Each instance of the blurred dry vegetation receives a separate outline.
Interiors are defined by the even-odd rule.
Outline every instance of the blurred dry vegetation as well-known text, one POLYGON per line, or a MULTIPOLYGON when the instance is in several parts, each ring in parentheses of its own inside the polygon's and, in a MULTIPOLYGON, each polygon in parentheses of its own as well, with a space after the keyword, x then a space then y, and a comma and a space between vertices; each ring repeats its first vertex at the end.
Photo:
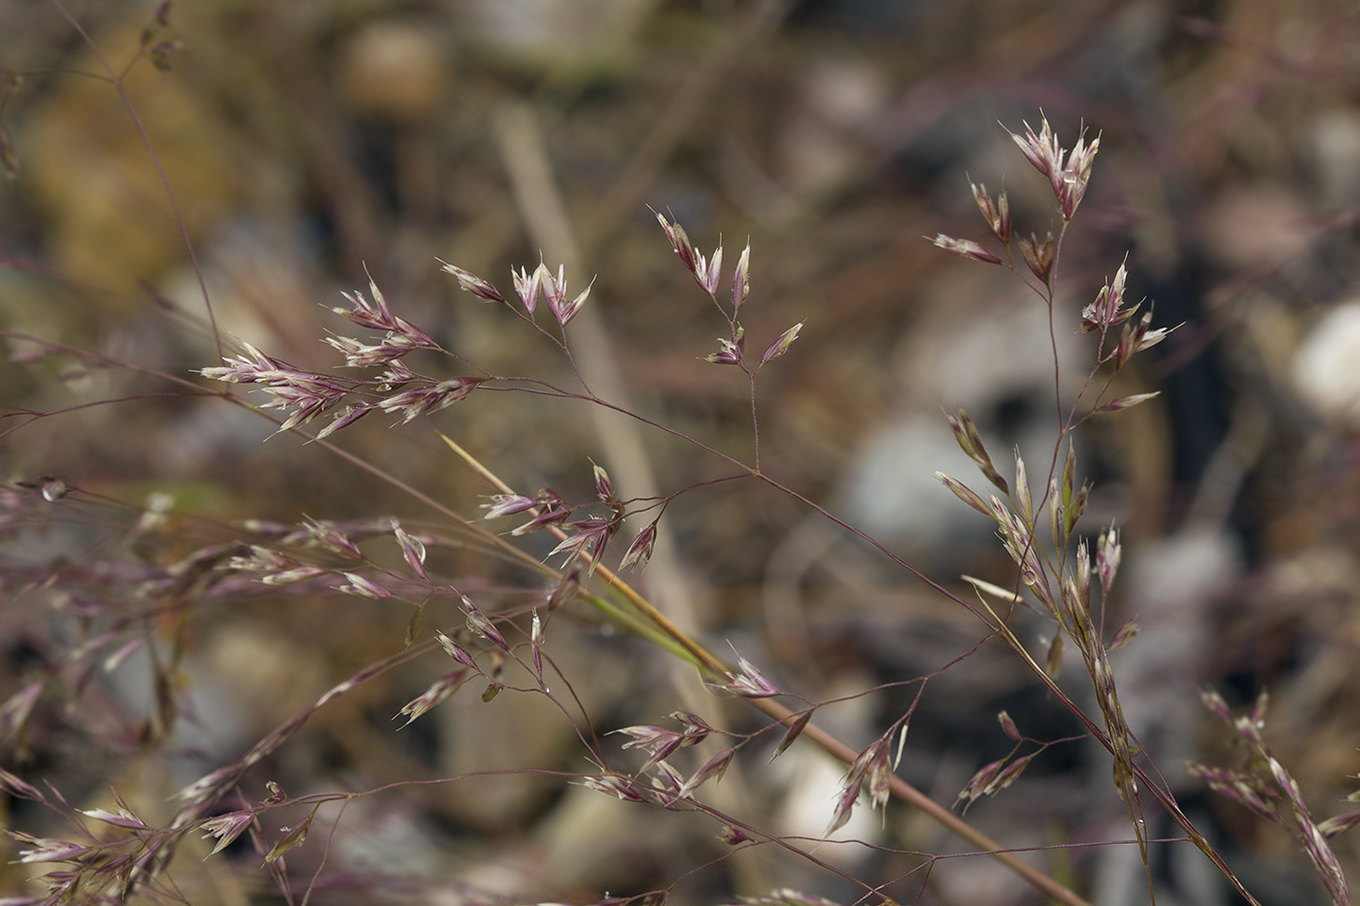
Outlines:
MULTIPOLYGON (((1042 302, 1003 270, 945 255, 922 236, 985 237, 966 180, 1008 190, 1019 229, 1043 233, 1057 225, 1043 187, 1006 134, 1045 113, 1068 145, 1084 127, 1102 137, 1094 178, 1061 260, 1058 336, 1065 398, 1090 361, 1075 315, 1127 255, 1133 297, 1149 296, 1161 325, 1186 324, 1127 378, 1126 391, 1163 390, 1153 404, 1094 423, 1078 452, 1095 489, 1087 531, 1118 521, 1128 546, 1117 619, 1139 618, 1145 635, 1115 657, 1134 729, 1268 904, 1322 902, 1295 844, 1183 780, 1184 760, 1232 757, 1199 712, 1197 688, 1212 683, 1239 704, 1270 688, 1269 739, 1323 818, 1337 813, 1360 765, 1360 442, 1360 338, 1309 372, 1316 325, 1360 296, 1360 13, 1343 1, 827 0, 327 0, 182 3, 171 8, 169 72, 139 61, 124 83, 139 125, 102 74, 130 60, 157 4, 65 1, 88 44, 55 2, 0 3, 0 70, 25 73, 2 107, 18 170, 0 184, 0 326, 179 375, 218 362, 200 277, 220 332, 306 368, 326 370, 339 358, 320 338, 348 327, 328 310, 371 275, 397 311, 451 349, 500 373, 572 380, 559 354, 504 310, 461 293, 436 256, 509 288, 509 267, 564 262, 573 288, 598 274, 575 350, 603 395, 745 459, 752 445, 742 376, 702 361, 724 326, 673 255, 648 208, 673 213, 705 253, 722 239, 730 265, 750 237, 752 289, 742 320, 756 350, 798 320, 802 338, 758 380, 763 469, 879 537, 946 585, 964 571, 1009 585, 1012 568, 986 524, 929 478, 939 468, 971 482, 940 411, 963 402, 985 428, 998 461, 1017 443, 1038 475, 1053 456, 1054 378, 1042 302), (196 269, 138 126, 144 127, 194 247, 196 269)), ((409 529, 438 520, 416 500, 241 409, 124 369, 100 368, 12 341, 0 368, 0 478, 13 483, 57 475, 81 490, 0 547, 0 699, 42 675, 91 628, 36 592, 10 597, 39 567, 103 564, 89 594, 116 594, 118 561, 170 562, 248 519, 400 517, 409 529), (173 495, 167 523, 137 527, 152 492, 173 495), (20 413, 122 399, 31 422, 20 413)), ((725 853, 712 820, 626 805, 537 774, 516 774, 398 790, 354 804, 331 841, 329 902, 582 902, 674 884, 678 902, 714 903, 784 885, 853 900, 861 891, 767 846, 698 870, 725 853)), ((228 760, 342 677, 400 648, 410 610, 355 598, 259 598, 167 620, 152 643, 177 645, 176 715, 157 713, 144 656, 78 689, 52 682, 2 764, 32 782, 49 781, 80 807, 104 806, 111 786, 157 819, 170 792, 228 760)), ((738 482, 685 494, 666 513, 675 553, 639 583, 721 651, 728 640, 788 688, 819 700, 921 675, 970 650, 983 631, 963 613, 766 488, 738 482)), ((456 439, 520 491, 592 497, 591 457, 631 494, 672 491, 728 472, 695 448, 645 428, 631 441, 580 405, 499 393, 480 394, 402 429, 375 415, 334 436, 341 446, 468 516, 492 490, 439 443, 434 428, 456 439)), ((364 686, 322 711, 242 787, 255 800, 271 778, 294 794, 506 768, 589 769, 569 728, 540 698, 505 695, 485 705, 470 688, 398 734, 390 716, 448 666, 427 657, 364 686)), ((1007 751, 994 714, 1005 706, 1026 734, 1052 738, 1073 732, 1008 653, 988 645, 928 685, 900 770, 916 785, 949 802, 978 765, 1007 751)), ((738 703, 707 701, 689 672, 578 612, 556 622, 549 647, 601 732, 703 706, 729 727, 757 726, 738 703)), ((1073 742, 969 817, 1016 847, 1128 838, 1103 753, 1073 742)), ((923 889, 917 859, 826 845, 818 853, 906 903, 1035 903, 1024 885, 980 858, 937 864, 923 889)), ((720 807, 781 832, 818 834, 829 818, 839 767, 765 765, 761 754, 723 779, 720 807)), ((278 901, 253 855, 203 857, 195 839, 176 875, 193 904, 278 901)), ((1065 856, 1101 903, 1139 902, 1139 876, 1112 849, 1065 856)), ((851 745, 865 745, 910 699, 890 689, 823 712, 851 745)), ((856 831, 897 849, 939 852, 960 846, 895 804, 856 831)), ((476 589, 517 580, 470 553, 450 552, 437 569, 476 589)), ((303 884, 328 842, 316 830, 288 863, 303 884)), ((1158 856, 1159 884, 1181 890, 1197 870, 1158 856)), ((11 802, 12 826, 51 834, 48 816, 11 802)), ((22 891, 28 865, 0 867, 5 892, 22 891)), ((1360 879, 1360 849, 1343 836, 1337 853, 1360 879)), ((15 488, 10 506, 38 508, 37 492, 15 488)))

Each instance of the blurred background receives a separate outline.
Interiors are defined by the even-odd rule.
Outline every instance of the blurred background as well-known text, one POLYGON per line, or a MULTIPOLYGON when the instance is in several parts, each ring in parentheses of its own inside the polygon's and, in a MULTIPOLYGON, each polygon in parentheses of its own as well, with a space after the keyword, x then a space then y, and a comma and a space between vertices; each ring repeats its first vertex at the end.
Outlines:
MULTIPOLYGON (((581 373, 599 395, 743 461, 754 455, 748 384, 736 370, 703 362, 727 326, 672 252, 652 211, 673 215, 705 255, 722 242, 728 271, 749 239, 751 294, 740 315, 752 351, 802 321, 800 340, 757 380, 761 468, 963 595, 962 572, 1007 586, 1015 574, 989 524, 930 477, 938 468, 981 490, 985 483, 954 445, 943 412, 966 406, 1004 475, 1021 449, 1038 493, 1054 459, 1059 410, 1074 401, 1094 360, 1077 315, 1120 265, 1172 338, 1125 370, 1111 393, 1162 392, 1151 404, 1091 421, 1076 438, 1079 474, 1094 485, 1084 532, 1118 524, 1126 551, 1107 626, 1137 619, 1143 634, 1114 658, 1130 724, 1184 803, 1264 904, 1327 902, 1297 842, 1188 779, 1186 762, 1234 763, 1226 733, 1203 714, 1198 689, 1215 687, 1237 708, 1268 689, 1267 742, 1298 779, 1319 820, 1342 812, 1360 766, 1360 606, 1360 256, 1360 14, 1341 1, 839 0, 321 0, 177 4, 150 38, 157 3, 0 4, 6 179, 0 182, 0 388, 5 535, 0 593, 0 696, 44 682, 24 721, 11 706, 1 765, 31 782, 50 781, 76 808, 108 807, 111 787, 163 822, 168 794, 227 762, 344 677, 401 649, 411 604, 241 589, 169 604, 138 583, 192 552, 260 525, 399 517, 408 530, 452 530, 448 516, 247 411, 166 381, 221 362, 215 332, 312 371, 338 365, 326 335, 355 330, 329 310, 373 278, 395 310, 454 352, 493 371, 577 387, 570 363, 510 311, 462 292, 436 259, 466 267, 510 294, 509 268, 564 264, 571 295, 596 280, 569 338, 581 373), (1064 145, 1100 136, 1093 181, 1063 246, 1051 336, 1045 301, 1011 272, 944 253, 923 237, 987 238, 968 180, 1007 191, 1019 233, 1059 229, 1049 189, 1007 135, 1046 116, 1064 145), (17 339, 16 333, 99 354, 100 361, 17 339), (89 659, 137 647, 111 670, 89 659)), ((866 746, 921 693, 898 773, 947 804, 981 765, 1011 751, 995 717, 1004 708, 1033 740, 1078 736, 1077 725, 965 611, 790 498, 750 480, 695 487, 668 506, 657 557, 638 583, 664 610, 724 654, 734 649, 809 702, 848 696, 816 716, 855 748, 866 746)), ((719 903, 785 886, 852 903, 865 889, 771 845, 733 852, 712 818, 623 804, 555 777, 518 773, 398 789, 356 802, 287 859, 298 892, 326 853, 324 902, 581 903, 667 888, 674 902, 719 903)), ((333 436, 340 447, 471 518, 493 490, 436 437, 444 431, 521 492, 593 498, 592 460, 607 468, 625 498, 667 494, 734 474, 731 466, 674 436, 564 400, 477 392, 452 408, 400 428, 375 415, 333 436)), ((448 667, 442 653, 411 661, 326 707, 241 784, 253 802, 274 779, 294 795, 499 769, 591 770, 572 725, 539 697, 505 694, 484 705, 470 687, 397 734, 390 717, 448 667)), ((967 815, 1009 847, 1057 846, 1032 857, 1102 905, 1147 901, 1135 848, 1085 846, 1131 836, 1102 751, 1076 740, 1048 748, 1013 788, 967 815)), ((555 620, 548 646, 599 733, 693 709, 737 733, 762 726, 741 703, 714 699, 681 667, 574 605, 555 620)), ((848 835, 886 848, 822 843, 817 857, 902 903, 1040 903, 1027 886, 985 857, 922 860, 968 848, 897 803, 882 821, 862 803, 848 835)), ((797 747, 767 767, 771 741, 714 788, 714 806, 770 832, 821 836, 844 769, 797 747)), ((195 838, 176 877, 190 903, 283 902, 246 843, 204 863, 195 838)), ((1204 859, 1184 843, 1153 850, 1159 903, 1236 903, 1204 859)), ((495 604, 541 597, 541 581, 469 548, 446 552, 439 569, 495 604)), ((18 799, 5 805, 11 826, 47 836, 65 833, 53 816, 18 799)), ((1042 654, 1052 628, 1022 613, 1016 629, 1042 654)), ((438 601, 424 631, 460 621, 455 604, 438 601)), ((33 866, 3 865, 0 882, 16 894, 33 866)), ((1337 855, 1356 878, 1360 849, 1343 835, 1337 855)), ((1090 686, 1075 662, 1062 679, 1080 701, 1090 686)), ((467 373, 456 361, 427 359, 431 374, 467 373)))

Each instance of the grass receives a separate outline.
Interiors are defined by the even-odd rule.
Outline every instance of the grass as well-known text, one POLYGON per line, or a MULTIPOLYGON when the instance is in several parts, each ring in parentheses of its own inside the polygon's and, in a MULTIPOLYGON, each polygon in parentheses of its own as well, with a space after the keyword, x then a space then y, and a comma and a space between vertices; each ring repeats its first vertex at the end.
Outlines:
MULTIPOLYGON (((1103 136, 1083 131, 1065 148, 1044 115, 1009 134, 1022 159, 1043 177, 1046 207, 1028 195, 1017 216, 1055 227, 1044 235, 1014 226, 1008 194, 971 184, 986 241, 936 234, 935 246, 1015 281, 1047 324, 1049 348, 1014 352, 1052 357, 1053 447, 1019 450, 1009 462, 964 408, 942 416, 974 472, 935 477, 995 530, 1006 562, 962 584, 919 565, 824 502, 826 484, 787 455, 789 385, 796 383, 826 319, 780 312, 773 287, 797 285, 797 261, 763 271, 760 240, 725 255, 721 242, 693 240, 673 211, 656 212, 651 242, 670 251, 718 317, 669 303, 658 319, 684 354, 676 363, 609 326, 619 284, 584 278, 580 247, 624 228, 601 217, 574 240, 531 117, 511 111, 498 122, 512 181, 551 253, 515 263, 508 286, 454 255, 426 265, 449 283, 447 316, 422 291, 388 292, 376 274, 314 318, 255 311, 313 331, 325 354, 294 335, 277 350, 231 336, 180 195, 128 83, 177 59, 169 6, 154 12, 124 62, 115 62, 59 2, 50 5, 99 63, 92 71, 27 72, 26 79, 91 81, 121 104, 151 161, 202 304, 197 313, 148 289, 156 326, 128 329, 179 347, 167 357, 102 336, 56 340, 36 329, 6 329, 26 400, 6 407, 7 436, 28 462, 58 461, 6 486, 6 618, 13 627, 9 695, 1 708, 16 902, 210 902, 226 877, 237 902, 449 896, 473 902, 949 902, 998 865, 993 901, 1093 902, 1103 851, 1137 850, 1143 898, 1165 896, 1158 870, 1172 848, 1196 847, 1240 898, 1258 904, 1229 849, 1184 803, 1187 776, 1292 835, 1332 903, 1349 903, 1342 857, 1331 847, 1357 813, 1324 819, 1264 737, 1265 698, 1240 718, 1216 692, 1203 699, 1243 751, 1236 768, 1161 763, 1132 726, 1118 660, 1145 641, 1120 603, 1125 530, 1090 513, 1101 494, 1082 437, 1155 404, 1157 392, 1138 387, 1144 353, 1176 334, 1129 294, 1131 267, 1112 255, 1100 290, 1069 289, 1068 262, 1103 136), (899 679, 876 676, 864 645, 839 653, 805 628, 707 615, 681 564, 706 551, 752 576, 769 548, 748 520, 696 530, 735 509, 805 515, 972 629, 899 679), (1026 679, 999 684, 1041 693, 1028 711, 978 704, 991 736, 977 755, 926 771, 930 712, 949 685, 1002 655, 1026 679), (1105 779, 1084 791, 1099 818, 1082 825, 1056 809, 1042 810, 1043 832, 998 810, 1008 798, 1081 783, 1045 765, 1079 750, 1105 779), (719 391, 711 418, 658 405, 620 373, 623 363, 646 358, 719 391), (812 830, 785 819, 777 776, 830 757, 841 775, 812 830), (146 486, 100 482, 82 458, 152 428, 144 413, 163 403, 182 433, 175 444, 128 445, 122 462, 147 474, 146 486), (1063 373, 1062 338, 1080 329, 1092 342, 1079 379, 1063 373), (60 457, 60 424, 90 432, 74 458, 60 457), (599 415, 596 445, 569 427, 599 415), (649 447, 682 465, 655 476, 649 447), (510 437, 545 451, 537 458, 507 452, 510 437), (1037 730, 1061 710, 1072 732, 1037 730), (311 493, 343 468, 335 496, 311 493), (886 717, 856 720, 857 709, 886 706, 886 717), (767 643, 799 637, 795 653, 767 643)), ((707 91, 776 10, 758 7, 684 90, 707 91)), ((652 149, 617 183, 609 204, 626 209, 660 166, 652 149)), ((695 111, 680 107, 651 139, 661 148, 695 111)), ((341 214, 337 223, 357 248, 369 230, 341 214)), ((12 272, 37 273, 36 262, 7 257, 12 272)))

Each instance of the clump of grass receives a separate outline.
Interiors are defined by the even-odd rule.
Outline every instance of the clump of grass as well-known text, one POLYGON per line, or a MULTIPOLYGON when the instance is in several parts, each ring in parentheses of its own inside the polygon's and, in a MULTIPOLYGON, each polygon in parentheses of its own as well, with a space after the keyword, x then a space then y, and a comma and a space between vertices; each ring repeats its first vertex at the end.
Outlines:
MULTIPOLYGON (((1169 335, 1124 295, 1129 275, 1122 263, 1081 314, 1079 328, 1095 337, 1095 358, 1073 402, 1054 397, 1059 440, 1034 478, 1021 454, 1004 475, 971 418, 962 409, 947 416, 955 437, 990 489, 983 493, 953 475, 937 476, 961 501, 993 523, 1020 576, 1012 589, 974 580, 976 600, 947 589, 762 467, 759 377, 801 339, 802 322, 749 342, 741 318, 752 298, 752 251, 748 243, 727 275, 721 244, 705 255, 674 217, 656 215, 665 239, 720 315, 722 335, 700 366, 728 368, 744 383, 751 417, 749 451, 726 451, 594 393, 577 366, 570 325, 591 298, 591 284, 572 295, 564 268, 522 266, 511 273, 509 291, 453 263, 441 268, 477 300, 503 306, 570 363, 575 384, 503 373, 445 346, 400 314, 374 281, 332 311, 367 334, 325 339, 343 358, 340 372, 315 371, 221 336, 222 363, 197 368, 198 377, 152 373, 184 392, 247 408, 402 489, 434 515, 429 525, 377 513, 359 519, 253 523, 166 560, 14 564, 3 578, 14 602, 45 596, 84 633, 0 706, 0 731, 21 749, 43 695, 77 697, 95 673, 114 671, 137 649, 150 657, 156 705, 138 744, 164 747, 184 715, 177 685, 188 629, 201 612, 247 600, 362 599, 395 609, 405 617, 406 638, 385 656, 361 665, 254 742, 245 753, 183 786, 165 820, 148 820, 115 793, 116 809, 74 807, 56 790, 0 769, 0 787, 61 817, 72 830, 60 838, 12 831, 20 863, 58 865, 25 902, 126 902, 139 895, 187 903, 171 872, 172 857, 194 836, 206 838, 216 859, 246 840, 289 902, 318 892, 331 846, 311 840, 323 814, 334 831, 350 804, 403 787, 474 780, 477 772, 343 791, 290 795, 271 777, 255 799, 245 790, 316 714, 355 690, 414 661, 438 662, 435 678, 392 716, 406 729, 456 695, 537 697, 551 704, 579 745, 576 771, 546 765, 495 769, 537 771, 640 807, 702 815, 729 851, 777 847, 856 886, 860 902, 908 899, 829 865, 816 844, 765 828, 717 802, 711 792, 735 763, 764 746, 777 759, 795 745, 818 746, 847 765, 840 792, 828 806, 825 838, 844 826, 863 801, 886 812, 893 798, 918 809, 1058 903, 1085 904, 1074 885, 1038 869, 897 774, 919 697, 935 673, 914 678, 916 700, 858 750, 825 730, 815 718, 838 703, 807 699, 783 687, 752 651, 726 656, 671 621, 622 575, 646 568, 673 501, 733 482, 759 483, 837 524, 980 620, 1109 754, 1113 780, 1154 896, 1150 847, 1148 802, 1165 812, 1249 902, 1257 902, 1187 815, 1125 721, 1109 656, 1136 638, 1137 625, 1106 626, 1106 610, 1124 553, 1113 524, 1091 537, 1081 524, 1092 487, 1079 483, 1074 432, 1091 419, 1136 406, 1154 395, 1113 396, 1114 380, 1133 358, 1169 335), (554 489, 518 489, 447 436, 449 452, 489 483, 481 519, 466 515, 335 445, 343 431, 368 416, 390 419, 394 429, 489 393, 516 393, 616 410, 719 461, 726 473, 658 497, 628 498, 599 464, 588 467, 593 495, 574 500, 554 489), (587 608, 695 669, 694 689, 748 703, 764 720, 754 730, 721 726, 687 708, 605 732, 575 693, 579 678, 560 668, 553 648, 564 616, 587 608), (1089 715, 1058 681, 1065 647, 1076 649, 1097 709, 1089 715), (1011 624, 1018 607, 1036 612, 1054 628, 1046 651, 1032 651, 1011 624), (455 575, 437 565, 452 551, 472 554, 485 573, 455 575), (324 851, 309 879, 289 870, 288 857, 318 844, 324 851), (528 578, 506 590, 498 577, 508 563, 528 578)), ((1064 149, 1046 120, 1012 137, 1026 159, 1048 180, 1060 222, 1057 234, 1019 236, 1005 197, 974 183, 973 197, 999 252, 971 240, 938 235, 934 244, 971 260, 1008 269, 1032 289, 1047 313, 1051 335, 1067 329, 1055 304, 1063 247, 1090 180, 1100 138, 1064 149)), ((1346 882, 1325 839, 1357 823, 1355 816, 1316 822, 1292 779, 1260 738, 1261 709, 1233 722, 1222 699, 1208 695, 1210 710, 1233 725, 1249 749, 1247 770, 1194 769, 1211 786, 1298 832, 1335 904, 1349 903, 1346 882)), ((77 516, 106 503, 74 482, 52 476, 4 489, 4 526, 12 533, 40 524, 53 506, 77 516)), ((1014 749, 977 770, 957 793, 956 806, 999 794, 1017 782, 1039 753, 1064 741, 1026 737, 1019 719, 1003 711, 997 722, 1014 749)), ((56 343, 26 338, 40 352, 108 367, 136 366, 56 343)), ((599 891, 598 903, 661 903, 679 883, 615 897, 599 891)), ((748 902, 826 906, 821 898, 782 887, 748 902)), ((164 531, 164 507, 149 506, 135 517, 134 535, 164 531)), ((914 853, 926 879, 938 854, 914 853)), ((155 59, 159 45, 146 38, 139 54, 155 59)))

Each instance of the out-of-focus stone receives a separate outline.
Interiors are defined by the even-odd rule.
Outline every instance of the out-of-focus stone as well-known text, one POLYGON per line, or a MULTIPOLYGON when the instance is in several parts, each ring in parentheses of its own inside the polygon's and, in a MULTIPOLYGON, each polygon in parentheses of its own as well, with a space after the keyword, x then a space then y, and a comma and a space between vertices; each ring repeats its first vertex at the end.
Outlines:
POLYGON ((1303 341, 1295 356, 1293 378, 1298 393, 1315 411, 1329 419, 1353 429, 1360 429, 1360 301, 1352 301, 1337 307, 1312 328, 1303 341))
POLYGON ((358 114, 384 117, 403 122, 416 122, 437 116, 450 92, 449 75, 441 49, 431 32, 413 23, 383 21, 373 23, 356 32, 345 44, 340 53, 337 86, 344 102, 358 114))
MULTIPOLYGON (((108 103, 110 88, 100 80, 73 78, 58 81, 29 123, 24 146, 42 151, 23 156, 27 182, 46 218, 51 262, 70 278, 120 290, 132 290, 138 280, 154 282, 187 253, 157 166, 151 159, 137 124, 121 105, 108 103)), ((180 213, 190 234, 199 237, 210 230, 234 197, 242 167, 230 159, 231 144, 214 112, 196 99, 183 80, 167 78, 144 62, 130 70, 123 83, 153 144, 158 164, 180 202, 180 213)), ((136 34, 96 38, 108 60, 126 60, 136 40, 136 34)), ((93 58, 80 68, 100 71, 93 58)))
POLYGON ((523 65, 548 67, 561 66, 614 68, 625 59, 635 34, 653 7, 655 0, 459 0, 453 7, 459 23, 482 47, 491 49, 523 65))

